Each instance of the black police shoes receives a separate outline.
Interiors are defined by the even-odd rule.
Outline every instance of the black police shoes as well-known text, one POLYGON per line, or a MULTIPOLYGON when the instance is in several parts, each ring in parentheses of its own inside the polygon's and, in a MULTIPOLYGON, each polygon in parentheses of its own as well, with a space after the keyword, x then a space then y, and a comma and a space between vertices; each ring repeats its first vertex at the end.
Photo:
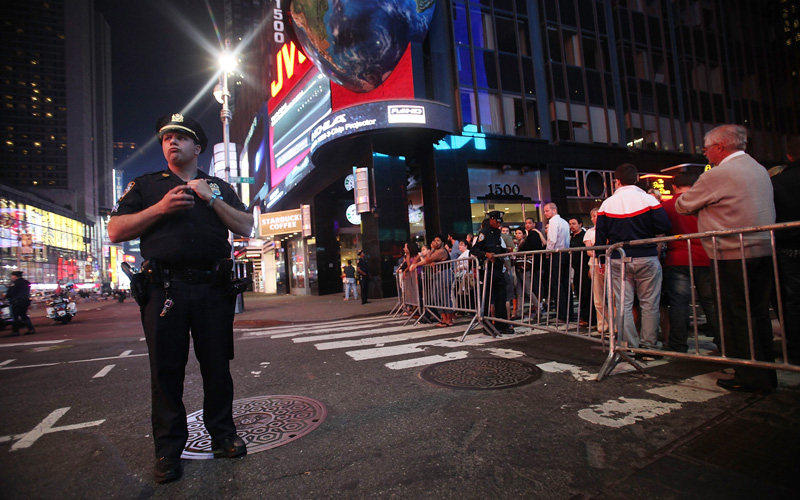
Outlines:
POLYGON ((766 394, 770 394, 773 390, 770 388, 761 388, 752 386, 739 382, 735 378, 731 379, 719 379, 716 381, 716 385, 730 391, 766 394))
POLYGON ((212 439, 212 451, 215 458, 233 458, 247 454, 247 449, 244 440, 236 435, 235 435, 218 440, 212 439))
POLYGON ((161 457, 156 460, 154 471, 154 477, 157 483, 165 483, 180 478, 182 471, 180 458, 165 457, 161 457))

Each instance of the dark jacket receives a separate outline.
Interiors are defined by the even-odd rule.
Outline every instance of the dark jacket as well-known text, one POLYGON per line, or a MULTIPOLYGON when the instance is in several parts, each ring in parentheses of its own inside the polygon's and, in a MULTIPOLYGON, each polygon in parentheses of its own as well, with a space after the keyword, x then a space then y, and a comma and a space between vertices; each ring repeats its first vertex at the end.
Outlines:
MULTIPOLYGON (((800 221, 800 161, 788 165, 778 174, 771 178, 773 189, 776 214, 776 223, 800 221)), ((794 229, 775 231, 776 244, 777 248, 800 249, 800 227, 794 229)))

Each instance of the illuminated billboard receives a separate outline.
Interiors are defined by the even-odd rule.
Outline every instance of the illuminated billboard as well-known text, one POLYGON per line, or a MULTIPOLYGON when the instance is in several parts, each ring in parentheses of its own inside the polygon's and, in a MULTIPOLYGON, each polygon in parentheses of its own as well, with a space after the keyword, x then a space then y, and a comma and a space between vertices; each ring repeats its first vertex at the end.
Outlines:
POLYGON ((331 108, 329 80, 314 70, 307 72, 301 80, 285 97, 282 103, 274 110, 270 109, 269 120, 269 140, 272 163, 271 170, 271 187, 276 187, 285 180, 294 169, 303 170, 309 167, 307 156, 310 150, 309 133, 317 122, 330 113, 331 108))
MULTIPOLYGON (((428 129, 452 133, 455 121, 452 108, 441 103, 416 100, 414 67, 412 59, 412 41, 421 42, 425 35, 433 11, 413 14, 415 30, 409 31, 408 18, 381 17, 386 33, 404 33, 391 44, 395 55, 369 68, 381 68, 379 79, 364 77, 372 83, 343 86, 333 82, 318 69, 324 51, 314 50, 311 58, 305 46, 316 38, 308 34, 320 32, 324 18, 317 16, 318 11, 309 7, 316 2, 304 2, 299 14, 301 19, 314 20, 317 30, 306 24, 300 26, 305 44, 301 46, 287 11, 288 2, 272 0, 271 35, 266 62, 270 74, 267 99, 269 159, 270 167, 269 192, 265 197, 267 211, 315 169, 314 159, 335 140, 371 132, 377 134, 386 129, 428 129)), ((361 3, 358 8, 373 12, 378 4, 361 3)), ((409 9, 408 0, 402 0, 403 9, 409 9)), ((378 26, 369 26, 376 33, 380 31, 378 26)), ((300 7, 293 3, 292 9, 300 7)))

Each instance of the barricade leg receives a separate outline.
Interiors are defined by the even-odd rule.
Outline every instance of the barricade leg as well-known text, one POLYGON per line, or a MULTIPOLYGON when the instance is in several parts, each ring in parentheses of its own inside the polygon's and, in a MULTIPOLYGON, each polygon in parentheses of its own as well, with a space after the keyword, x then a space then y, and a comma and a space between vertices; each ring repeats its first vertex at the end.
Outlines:
POLYGON ((783 254, 777 254, 778 264, 780 272, 780 287, 784 318, 783 331, 786 337, 787 356, 790 363, 795 364, 800 364, 800 256, 794 256, 783 254))

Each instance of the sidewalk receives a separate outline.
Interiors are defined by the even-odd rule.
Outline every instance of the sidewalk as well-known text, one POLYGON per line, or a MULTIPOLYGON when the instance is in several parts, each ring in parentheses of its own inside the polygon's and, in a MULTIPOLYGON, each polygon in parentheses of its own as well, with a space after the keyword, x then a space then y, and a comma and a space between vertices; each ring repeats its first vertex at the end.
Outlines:
POLYGON ((370 300, 368 304, 362 304, 360 300, 343 301, 343 294, 335 294, 319 296, 309 295, 281 295, 246 292, 244 296, 244 310, 235 317, 234 326, 238 328, 245 327, 263 327, 284 324, 326 321, 358 317, 388 314, 397 303, 397 297, 370 300))

